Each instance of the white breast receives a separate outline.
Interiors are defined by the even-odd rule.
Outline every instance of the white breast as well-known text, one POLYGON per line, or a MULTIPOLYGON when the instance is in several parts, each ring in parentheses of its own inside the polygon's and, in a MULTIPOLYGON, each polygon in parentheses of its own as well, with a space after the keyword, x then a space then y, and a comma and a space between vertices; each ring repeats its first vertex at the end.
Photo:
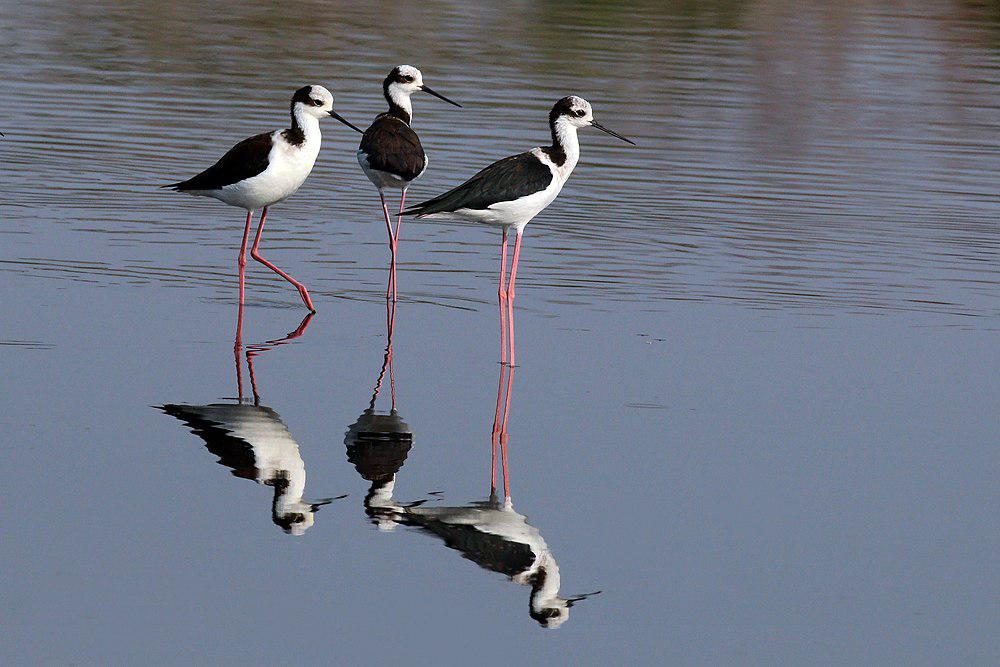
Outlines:
POLYGON ((226 203, 248 209, 255 209, 275 204, 294 194, 305 181, 312 169, 319 152, 321 142, 318 137, 308 139, 298 146, 290 145, 281 135, 280 130, 272 134, 273 145, 269 155, 269 163, 267 169, 254 177, 222 188, 218 198, 226 203))

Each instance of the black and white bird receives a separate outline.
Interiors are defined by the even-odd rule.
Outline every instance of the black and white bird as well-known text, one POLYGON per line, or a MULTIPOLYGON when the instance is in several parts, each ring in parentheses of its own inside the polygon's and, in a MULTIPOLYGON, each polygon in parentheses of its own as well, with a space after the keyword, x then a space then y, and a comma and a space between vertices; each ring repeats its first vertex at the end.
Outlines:
POLYGON ((319 85, 308 85, 296 90, 291 100, 291 127, 250 137, 237 144, 212 166, 190 179, 165 186, 174 190, 198 196, 212 197, 232 206, 245 209, 247 213, 239 259, 239 296, 241 305, 244 299, 244 271, 247 245, 253 213, 257 209, 263 209, 251 252, 251 257, 266 266, 296 287, 306 307, 316 312, 305 286, 260 255, 259 247, 268 207, 286 199, 296 192, 310 174, 321 146, 320 118, 332 117, 357 131, 362 131, 333 110, 333 97, 329 90, 319 85))
POLYGON ((272 488, 271 520, 287 534, 302 535, 314 522, 314 514, 322 506, 329 503, 330 499, 311 501, 304 499, 306 471, 298 446, 278 413, 268 407, 258 405, 221 403, 205 405, 170 404, 159 407, 162 411, 182 421, 203 440, 206 448, 218 458, 218 463, 230 469, 234 476, 251 480, 272 488))
POLYGON ((427 159, 419 138, 410 125, 412 118, 411 94, 418 91, 426 92, 457 107, 461 105, 434 91, 423 83, 422 74, 417 68, 407 65, 401 65, 394 68, 383 81, 383 92, 389 106, 388 111, 379 114, 363 134, 357 155, 358 162, 366 175, 378 190, 388 233, 391 257, 390 274, 390 290, 395 298, 395 269, 397 245, 402 212, 405 204, 406 191, 412 181, 420 177, 426 169, 427 159), (384 193, 385 188, 401 189, 401 201, 394 231, 384 193))
POLYGON ((503 574, 515 583, 530 587, 529 616, 545 628, 555 629, 568 620, 571 606, 598 593, 564 597, 560 595, 561 582, 560 569, 550 549, 538 530, 528 522, 525 516, 515 511, 509 498, 503 501, 492 496, 489 500, 461 506, 427 506, 420 502, 403 505, 391 499, 395 478, 381 486, 378 493, 369 493, 365 500, 366 512, 381 530, 387 531, 392 524, 418 528, 427 534, 440 538, 446 547, 460 552, 463 557, 486 570, 503 574))
POLYGON ((510 342, 510 364, 513 364, 513 326, 511 317, 514 295, 514 287, 523 229, 529 221, 554 201, 578 162, 580 153, 577 130, 590 125, 635 146, 635 142, 595 122, 590 102, 576 96, 566 96, 554 104, 549 115, 552 143, 497 161, 480 171, 464 183, 439 196, 409 208, 403 214, 426 218, 469 221, 501 227, 503 231, 502 241, 499 298, 503 319, 503 307, 506 302, 510 342), (516 237, 508 285, 504 287, 508 232, 510 228, 514 229, 516 237))

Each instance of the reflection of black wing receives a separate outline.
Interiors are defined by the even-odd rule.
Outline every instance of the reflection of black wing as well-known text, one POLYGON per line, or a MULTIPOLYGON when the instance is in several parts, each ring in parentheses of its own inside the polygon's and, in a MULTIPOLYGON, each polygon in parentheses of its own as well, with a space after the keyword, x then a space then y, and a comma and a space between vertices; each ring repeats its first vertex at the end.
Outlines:
POLYGON ((245 410, 266 411, 276 415, 271 409, 262 407, 218 404, 199 406, 168 404, 159 407, 166 413, 182 421, 198 436, 203 440, 207 449, 219 459, 218 463, 231 469, 233 475, 256 481, 258 470, 251 444, 244 440, 233 435, 231 431, 222 421, 217 421, 224 413, 232 410, 245 410))
POLYGON ((267 169, 269 162, 269 155, 273 144, 272 133, 264 133, 246 139, 238 143, 212 166, 188 180, 166 186, 176 191, 197 190, 212 190, 221 188, 258 175, 267 169))
POLYGON ((544 164, 532 152, 526 152, 500 160, 486 167, 464 183, 437 197, 414 206, 406 211, 404 215, 426 215, 444 212, 453 212, 460 209, 483 210, 496 203, 515 200, 546 189, 550 184, 553 177, 549 167, 544 164))
POLYGON ((393 174, 407 181, 412 181, 422 173, 426 165, 426 157, 416 133, 404 122, 388 114, 380 114, 364 133, 359 148, 365 155, 369 168, 393 174))
POLYGON ((483 532, 472 525, 447 523, 413 514, 405 514, 400 521, 405 525, 418 526, 428 532, 442 538, 446 546, 461 552, 462 556, 485 569, 503 574, 510 577, 520 574, 531 568, 535 561, 536 555, 528 544, 509 540, 494 534, 483 532))
POLYGON ((393 411, 387 415, 379 415, 369 409, 364 412, 345 434, 348 460, 353 464, 364 479, 375 482, 384 482, 390 480, 402 467, 412 446, 413 440, 412 429, 393 411))

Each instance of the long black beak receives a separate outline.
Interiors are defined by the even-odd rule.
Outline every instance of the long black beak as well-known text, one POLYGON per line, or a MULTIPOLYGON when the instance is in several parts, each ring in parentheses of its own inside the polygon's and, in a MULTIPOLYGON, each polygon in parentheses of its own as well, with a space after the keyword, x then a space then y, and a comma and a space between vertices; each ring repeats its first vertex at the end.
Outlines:
POLYGON ((331 109, 329 115, 344 124, 358 132, 363 134, 363 130, 354 125, 341 116, 331 109))
POLYGON ((591 121, 591 125, 596 128, 604 132, 622 140, 634 146, 637 145, 633 141, 610 129, 601 125, 595 121, 591 121))
POLYGON ((567 607, 572 607, 576 603, 585 600, 590 597, 600 594, 603 591, 595 591, 593 592, 567 598, 567 607))
POLYGON ((438 93, 433 90, 425 85, 420 86, 421 90, 434 96, 448 103, 460 108, 463 106, 457 103, 438 93))
POLYGON ((329 498, 321 499, 314 502, 310 503, 310 507, 311 511, 315 512, 319 510, 322 506, 327 505, 331 503, 336 500, 343 499, 349 496, 345 494, 340 496, 329 498))

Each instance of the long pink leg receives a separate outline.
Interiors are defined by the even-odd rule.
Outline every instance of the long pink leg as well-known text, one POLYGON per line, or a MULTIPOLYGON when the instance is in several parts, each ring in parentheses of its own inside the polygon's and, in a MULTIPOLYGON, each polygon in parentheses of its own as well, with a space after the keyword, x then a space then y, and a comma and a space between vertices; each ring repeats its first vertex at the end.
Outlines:
POLYGON ((401 193, 401 197, 395 232, 392 239, 392 254, 393 258, 392 273, 393 285, 392 296, 394 302, 397 298, 397 275, 398 245, 400 234, 402 218, 402 214, 404 209, 406 196, 406 189, 404 188, 401 193))
POLYGON ((245 277, 246 255, 247 246, 252 219, 253 211, 248 209, 240 252, 238 259, 239 289, 239 303, 241 306, 244 302, 245 288, 245 277))
POLYGON ((248 210, 238 261, 239 294, 238 311, 238 316, 234 346, 234 353, 237 377, 237 385, 239 400, 243 400, 243 391, 241 361, 240 357, 242 349, 242 330, 244 311, 245 281, 246 252, 253 212, 248 210))
POLYGON ((405 206, 406 192, 405 188, 402 190, 396 229, 393 241, 398 250, 398 242, 400 234, 401 223, 402 219, 402 214, 405 206))
POLYGON ((313 312, 317 312, 305 286, 290 275, 280 269, 272 263, 265 259, 259 254, 258 250, 267 213, 267 207, 264 207, 260 221, 251 250, 251 257, 264 265, 292 284, 296 287, 306 307, 313 312))
POLYGON ((522 235, 520 231, 517 231, 516 236, 510 275, 507 288, 507 308, 508 330, 509 354, 509 364, 513 367, 515 364, 514 323, 513 314, 513 307, 515 295, 515 283, 521 245, 522 235))
POLYGON ((396 267, 396 242, 390 215, 383 191, 380 187, 379 192, 380 198, 389 238, 388 242, 391 256, 390 265, 390 269, 389 284, 387 288, 387 298, 396 299, 395 279, 396 267))
POLYGON ((498 303, 500 318, 501 348, 501 364, 507 364, 507 338, 506 334, 507 330, 506 317, 506 299, 505 276, 507 257, 508 229, 505 227, 503 231, 501 253, 501 264, 499 276, 498 297, 498 303))

